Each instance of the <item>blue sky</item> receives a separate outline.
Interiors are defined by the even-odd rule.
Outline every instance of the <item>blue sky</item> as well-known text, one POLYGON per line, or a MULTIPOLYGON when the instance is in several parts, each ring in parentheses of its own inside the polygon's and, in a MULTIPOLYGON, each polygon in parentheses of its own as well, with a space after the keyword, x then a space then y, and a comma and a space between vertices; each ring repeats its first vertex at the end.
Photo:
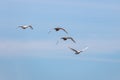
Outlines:
POLYGON ((93 0, 54 0, 5 0, 0 2, 0 23, 1 21, 0 28, 0 79, 3 80, 62 80, 81 80, 120 80, 120 26, 120 0, 99 0, 101 1, 93 0), (69 46, 77 49, 81 49, 87 46, 89 47, 87 51, 79 55, 75 55, 72 51, 67 48, 69 46), (63 27, 70 33, 67 35, 62 31, 55 33, 57 32, 53 31, 48 35, 48 31, 57 26, 63 27), (77 43, 75 44, 69 41, 65 42, 59 39, 61 37, 61 36, 71 36, 75 39, 77 43), (19 28, 16 28, 20 25, 29 25, 29 24, 33 26, 34 30, 29 29, 23 30, 19 28), (59 40, 59 44, 57 46, 56 43, 59 40))

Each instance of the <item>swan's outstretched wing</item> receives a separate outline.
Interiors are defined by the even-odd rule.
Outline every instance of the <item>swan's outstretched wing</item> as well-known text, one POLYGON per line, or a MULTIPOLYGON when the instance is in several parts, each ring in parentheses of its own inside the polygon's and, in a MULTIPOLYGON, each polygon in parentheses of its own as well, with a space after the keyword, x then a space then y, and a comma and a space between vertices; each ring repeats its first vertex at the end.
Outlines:
POLYGON ((68 32, 63 28, 59 28, 62 30, 66 33, 68 34, 68 32))
POLYGON ((22 28, 23 30, 23 26, 19 26, 15 29, 22 28))
POLYGON ((68 47, 68 48, 77 53, 78 51, 77 50, 70 47, 68 47))
POLYGON ((33 28, 30 24, 28 27, 30 27, 33 31, 33 28))
POLYGON ((85 47, 85 48, 80 51, 84 51, 88 49, 88 47, 85 47))
POLYGON ((67 39, 71 39, 75 44, 77 42, 71 37, 67 37, 67 39))

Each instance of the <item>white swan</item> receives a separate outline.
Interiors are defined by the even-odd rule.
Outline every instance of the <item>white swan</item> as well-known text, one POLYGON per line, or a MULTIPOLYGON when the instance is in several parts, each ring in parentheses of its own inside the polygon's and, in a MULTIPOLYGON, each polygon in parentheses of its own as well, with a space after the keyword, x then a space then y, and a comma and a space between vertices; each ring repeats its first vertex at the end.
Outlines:
POLYGON ((29 28, 33 29, 34 28, 30 25, 26 25, 22 26, 17 26, 23 29, 29 28))
POLYGON ((70 48, 73 52, 74 50, 75 54, 81 54, 79 53, 83 52, 89 48, 87 47, 85 47, 85 48, 81 50, 77 50, 70 47, 67 48, 70 48))
MULTIPOLYGON (((56 30, 54 31, 58 31, 62 30, 66 33, 68 34, 68 32, 63 28, 57 27, 52 29, 56 30)), ((50 33, 52 31, 47 32, 50 33)))
POLYGON ((71 37, 62 37, 60 38, 64 40, 64 41, 68 39, 70 39, 75 43, 77 42, 71 37))

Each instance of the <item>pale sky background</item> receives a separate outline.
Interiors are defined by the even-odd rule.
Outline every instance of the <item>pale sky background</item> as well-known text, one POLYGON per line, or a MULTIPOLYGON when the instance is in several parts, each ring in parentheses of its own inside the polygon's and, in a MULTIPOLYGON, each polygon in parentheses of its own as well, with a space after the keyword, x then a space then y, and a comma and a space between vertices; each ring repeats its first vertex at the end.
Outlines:
POLYGON ((7 0, 1 0, 0 3, 0 80, 120 80, 120 0, 62 0, 7 0), (78 49, 81 49, 87 46, 89 47, 87 51, 84 52, 79 55, 75 55, 74 52, 69 49, 68 46, 78 49), (69 33, 68 35, 61 31, 59 32, 52 31, 49 35, 48 31, 57 26, 60 26, 66 29, 69 33), (75 39, 77 43, 75 44, 70 41, 63 41, 59 38, 63 36, 71 36, 75 39), (23 30, 17 27, 21 25, 29 25, 29 24, 33 26, 34 30, 29 29, 23 30), (59 39, 59 43, 57 46, 56 43, 59 39))

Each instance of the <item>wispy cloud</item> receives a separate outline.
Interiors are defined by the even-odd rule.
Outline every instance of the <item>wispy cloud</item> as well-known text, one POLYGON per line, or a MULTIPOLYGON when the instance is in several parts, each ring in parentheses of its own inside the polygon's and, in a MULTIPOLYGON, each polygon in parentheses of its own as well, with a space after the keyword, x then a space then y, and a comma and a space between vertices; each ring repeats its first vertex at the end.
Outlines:
POLYGON ((86 40, 88 39, 84 40, 80 40, 80 42, 78 42, 83 44, 81 45, 88 45, 89 47, 88 51, 92 53, 98 53, 96 54, 101 53, 102 54, 103 52, 103 54, 107 53, 111 53, 120 51, 120 45, 119 40, 114 39, 116 40, 112 39, 92 39, 94 40, 90 39, 86 40))
POLYGON ((109 53, 113 52, 120 51, 120 45, 119 40, 95 40, 91 41, 88 43, 91 48, 91 51, 98 52, 103 52, 101 53, 109 52, 107 53, 111 52, 109 53))
POLYGON ((33 41, 27 41, 23 42, 25 41, 9 40, 11 41, 5 40, 1 40, 0 43, 0 56, 22 56, 26 55, 24 56, 40 57, 48 58, 63 59, 70 59, 84 61, 101 62, 107 62, 120 63, 120 60, 119 59, 109 58, 100 57, 98 58, 92 55, 96 54, 96 55, 100 53, 102 55, 107 54, 112 52, 113 53, 117 51, 120 51, 120 45, 119 40, 101 40, 95 39, 97 40, 92 40, 80 41, 80 45, 79 43, 79 41, 75 46, 73 43, 73 46, 72 45, 72 43, 71 45, 72 47, 80 48, 84 46, 80 46, 86 44, 87 44, 89 48, 86 52, 87 54, 79 56, 69 56, 71 55, 69 54, 74 55, 74 53, 68 49, 67 50, 67 46, 71 43, 65 44, 63 43, 65 42, 61 42, 61 44, 56 45, 56 42, 47 40, 45 41, 46 40, 37 41, 39 40, 33 41), (56 56, 57 51, 59 53, 59 52, 62 54, 57 54, 56 56), (88 55, 86 58, 85 55, 86 55, 88 54, 88 55), (92 57, 90 56, 91 54, 92 56, 92 57), (82 43, 84 44, 81 44, 82 43))
POLYGON ((6 40, 8 41, 4 40, 6 41, 0 41, 0 55, 5 55, 3 54, 7 55, 5 54, 10 55, 24 55, 22 53, 29 55, 31 55, 27 53, 37 54, 35 53, 40 53, 40 55, 43 54, 50 53, 48 52, 59 50, 57 49, 62 49, 57 47, 56 46, 56 42, 52 41, 36 41, 38 40, 34 41, 18 41, 14 40, 10 41, 6 40))
MULTIPOLYGON (((35 54, 35 52, 41 52, 41 54, 49 53, 50 51, 57 52, 55 51, 60 51, 62 50, 64 52, 66 48, 64 48, 70 45, 70 43, 68 44, 64 44, 64 42, 60 42, 63 44, 60 44, 56 45, 56 41, 47 41, 49 40, 43 41, 24 41, 26 42, 22 41, 18 41, 14 40, 9 41, 3 40, 5 41, 0 41, 0 54, 12 53, 16 53, 29 52, 35 54), (42 53, 43 52, 45 53, 42 53)), ((71 47, 75 47, 79 49, 80 48, 83 48, 83 44, 85 46, 87 45, 89 48, 87 52, 92 53, 108 53, 120 51, 120 45, 119 40, 89 40, 85 41, 81 41, 76 44, 77 45, 71 44, 71 47), (82 47, 81 46, 82 44, 82 47)), ((66 51, 68 51, 67 49, 66 51)))

